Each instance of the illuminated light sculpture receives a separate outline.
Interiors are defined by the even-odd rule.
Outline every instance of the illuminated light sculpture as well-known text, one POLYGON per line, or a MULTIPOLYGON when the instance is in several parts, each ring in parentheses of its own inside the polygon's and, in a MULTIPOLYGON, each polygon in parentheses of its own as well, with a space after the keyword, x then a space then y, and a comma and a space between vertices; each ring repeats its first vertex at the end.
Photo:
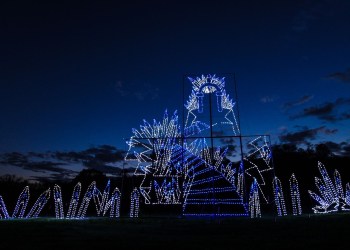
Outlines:
POLYGON ((294 172, 289 180, 292 205, 293 215, 301 215, 302 213, 301 201, 300 197, 299 186, 296 178, 294 174, 294 172))
MULTIPOLYGON (((184 127, 181 132, 176 112, 170 117, 166 111, 161 122, 154 120, 152 124, 145 120, 140 128, 132 130, 133 135, 127 142, 129 147, 125 160, 137 161, 137 165, 134 175, 143 178, 138 189, 140 194, 146 205, 151 204, 155 205, 162 204, 171 205, 182 204, 183 215, 208 216, 249 216, 248 196, 245 185, 251 185, 245 181, 245 175, 251 177, 250 182, 256 177, 257 187, 266 201, 262 188, 265 188, 265 183, 271 183, 266 176, 274 173, 271 161, 271 153, 266 136, 260 136, 249 142, 248 148, 253 150, 245 155, 244 159, 240 158, 240 166, 228 159, 228 146, 221 141, 215 147, 213 143, 214 133, 228 133, 228 137, 232 142, 234 137, 239 137, 242 144, 242 138, 235 114, 236 104, 225 91, 225 78, 220 78, 215 75, 201 75, 203 76, 189 79, 192 85, 192 90, 187 101, 184 105, 187 112, 184 122, 184 127), (211 107, 212 99, 216 100, 217 111, 213 117, 211 107), (260 167, 254 159, 262 159, 264 166, 260 167), (206 114, 210 113, 209 124, 206 114), (209 102, 210 110, 205 105, 209 102)), ((221 135, 221 139, 226 137, 221 135)))
MULTIPOLYGON (((231 128, 234 135, 240 134, 240 130, 238 124, 234 111, 235 102, 226 94, 225 85, 225 78, 219 78, 214 75, 203 75, 194 79, 195 78, 188 77, 192 84, 193 88, 185 107, 188 111, 185 123, 185 128, 193 126, 198 122, 197 117, 194 111, 199 113, 203 113, 203 101, 205 94, 210 94, 215 93, 217 100, 217 109, 219 113, 223 112, 224 120, 219 123, 222 125, 229 125, 231 128)), ((207 124, 205 127, 209 128, 207 124)))
POLYGON ((337 195, 340 199, 344 199, 344 193, 342 185, 342 182, 340 174, 336 169, 334 172, 334 174, 335 186, 337 195))
POLYGON ((29 188, 27 185, 23 190, 19 196, 19 197, 16 204, 15 208, 12 215, 12 218, 23 218, 27 207, 30 196, 29 192, 29 188))
POLYGON ((174 190, 170 190, 166 187, 175 188, 179 187, 178 177, 182 176, 182 165, 172 161, 172 157, 179 142, 181 132, 178 123, 178 117, 175 110, 173 116, 169 117, 167 112, 165 112, 162 122, 157 122, 155 119, 152 124, 151 124, 144 120, 144 124, 140 126, 140 130, 133 129, 134 134, 127 143, 129 146, 129 150, 125 158, 127 160, 137 161, 138 164, 134 174, 138 176, 143 176, 143 179, 139 187, 140 192, 145 200, 145 204, 161 204, 178 203, 178 201, 181 196, 180 189, 174 190), (169 200, 168 197, 170 193, 174 194, 173 198, 169 200), (161 186, 165 183, 165 186, 161 186))
POLYGON ((260 218, 261 216, 261 212, 259 195, 259 191, 258 184, 255 177, 251 186, 249 197, 249 209, 251 218, 260 218))
POLYGON ((244 193, 244 172, 243 161, 241 161, 240 164, 238 172, 237 190, 237 191, 239 195, 241 196, 239 197, 243 197, 244 193))
POLYGON ((140 193, 137 188, 134 188, 134 189, 131 194, 130 212, 130 218, 135 218, 139 217, 139 207, 140 197, 140 193))
MULTIPOLYGON (((339 172, 335 169, 334 176, 334 180, 335 186, 332 182, 328 174, 326 169, 322 163, 318 161, 318 167, 322 177, 322 179, 315 177, 315 183, 321 195, 318 195, 313 192, 309 190, 310 196, 320 205, 316 205, 313 209, 314 213, 327 213, 341 211, 350 211, 350 206, 348 197, 344 197, 344 194, 341 179, 339 172)), ((348 188, 348 183, 345 187, 348 188)), ((346 195, 349 190, 346 190, 346 195)))
POLYGON ((72 219, 76 217, 77 207, 78 207, 81 190, 81 184, 79 181, 75 186, 73 190, 71 200, 70 202, 68 211, 66 217, 68 219, 72 219))
POLYGON ((110 209, 110 217, 116 217, 114 218, 120 217, 120 206, 121 194, 118 188, 116 187, 112 193, 111 198, 110 200, 105 203, 104 211, 103 212, 103 217, 110 209))
POLYGON ((111 198, 109 198, 110 192, 110 180, 108 180, 107 184, 104 190, 103 195, 96 187, 93 196, 94 202, 96 207, 97 215, 100 216, 105 216, 107 213, 109 209, 110 211, 110 217, 120 217, 120 200, 121 194, 118 188, 116 187, 112 193, 111 198))
POLYGON ((171 177, 171 181, 167 182, 165 178, 160 186, 156 180, 154 180, 154 187, 158 203, 161 204, 180 204, 181 192, 179 185, 178 179, 173 177, 172 179, 171 177))
POLYGON ((245 174, 251 178, 255 178, 258 183, 258 187, 263 198, 266 203, 269 203, 265 193, 268 192, 267 187, 267 183, 269 183, 269 179, 273 178, 273 174, 272 155, 267 136, 259 136, 249 142, 248 146, 251 150, 244 158, 245 166, 246 166, 245 170, 245 174), (261 159, 260 164, 256 163, 256 159, 261 159))
POLYGON ((95 205, 96 213, 97 211, 97 216, 100 216, 101 212, 101 208, 102 208, 102 212, 103 212, 102 201, 102 194, 98 188, 96 186, 93 192, 93 200, 95 205))
POLYGON ((54 189, 53 191, 54 197, 55 211, 56 219, 63 219, 64 217, 63 203, 62 196, 61 187, 56 184, 54 185, 54 189))
POLYGON ((345 201, 346 204, 350 204, 350 185, 348 182, 346 185, 345 201))
POLYGON ((102 195, 102 198, 100 206, 100 213, 102 214, 104 213, 105 207, 108 201, 110 193, 110 181, 109 179, 102 195))
POLYGON ((282 187, 282 186, 280 181, 276 176, 273 181, 273 188, 274 192, 275 202, 276 207, 278 216, 283 216, 287 215, 287 213, 284 198, 282 187))
POLYGON ((26 218, 30 218, 32 217, 37 218, 39 214, 48 201, 49 200, 51 191, 50 188, 49 188, 41 194, 34 204, 32 208, 26 217, 26 218))
POLYGON ((4 201, 3 200, 2 196, 0 194, 0 219, 8 219, 9 217, 9 215, 4 201))
POLYGON ((83 198, 76 217, 81 219, 85 218, 86 212, 89 205, 91 199, 92 199, 96 189, 96 183, 94 180, 89 186, 83 198))
POLYGON ((209 164, 200 157, 194 155, 188 150, 183 149, 182 153, 184 160, 184 162, 189 164, 189 168, 184 183, 184 192, 183 215, 194 216, 248 216, 248 211, 243 201, 243 198, 238 195, 235 185, 232 183, 227 178, 218 168, 209 164))

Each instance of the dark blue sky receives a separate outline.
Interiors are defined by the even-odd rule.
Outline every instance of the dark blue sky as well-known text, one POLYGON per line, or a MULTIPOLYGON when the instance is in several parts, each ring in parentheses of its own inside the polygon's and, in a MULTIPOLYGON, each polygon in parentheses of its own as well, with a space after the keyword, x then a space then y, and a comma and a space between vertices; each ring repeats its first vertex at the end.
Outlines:
POLYGON ((176 1, 146 1, 142 3, 122 3, 98 1, 85 1, 78 4, 60 1, 55 4, 50 2, 40 3, 13 1, 1 2, 0 79, 0 152, 21 151, 82 150, 92 145, 110 144, 122 149, 126 147, 123 139, 132 135, 131 128, 139 126, 143 119, 161 119, 166 107, 171 113, 176 109, 182 111, 182 87, 184 74, 206 74, 235 73, 237 78, 242 134, 271 134, 273 142, 291 142, 296 144, 326 142, 337 142, 338 146, 332 145, 340 152, 350 152, 350 35, 349 31, 350 15, 350 1, 241 1, 202 1, 181 4, 176 1))

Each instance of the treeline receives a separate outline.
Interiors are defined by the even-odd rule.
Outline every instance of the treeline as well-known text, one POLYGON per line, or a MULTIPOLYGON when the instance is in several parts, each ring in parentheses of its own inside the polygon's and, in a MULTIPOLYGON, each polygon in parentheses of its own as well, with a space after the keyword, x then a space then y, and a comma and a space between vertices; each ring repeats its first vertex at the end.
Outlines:
MULTIPOLYGON (((289 187, 289 180, 292 174, 294 173, 298 181, 301 195, 303 211, 307 213, 312 212, 311 207, 315 205, 308 194, 308 190, 318 192, 315 182, 315 177, 321 177, 317 167, 318 161, 322 162, 326 167, 332 180, 335 168, 339 171, 342 177, 344 189, 346 183, 350 181, 350 156, 341 156, 333 154, 325 144, 319 144, 312 148, 302 149, 290 144, 283 144, 281 145, 275 145, 271 148, 273 157, 274 173, 281 181, 287 206, 287 210, 291 210, 289 187)), ((31 207, 42 192, 49 188, 53 188, 54 184, 61 186, 64 206, 65 210, 68 208, 74 186, 79 182, 82 184, 81 197, 83 196, 87 188, 95 180, 97 187, 102 193, 109 179, 111 182, 111 193, 115 187, 118 187, 122 194, 121 201, 121 215, 127 215, 130 203, 130 195, 134 187, 138 187, 143 177, 130 175, 129 170, 122 171, 118 177, 111 177, 100 171, 91 168, 82 170, 74 179, 51 182, 49 180, 33 183, 21 178, 11 175, 0 176, 0 194, 3 198, 11 215, 19 195, 25 186, 30 186, 30 198, 27 210, 31 207)), ((54 202, 48 202, 41 215, 54 216, 54 202)), ((89 206, 88 215, 92 216, 96 216, 96 212, 93 204, 89 206)), ((172 211, 181 213, 181 207, 175 207, 172 211)), ((267 183, 271 188, 272 195, 272 183, 267 183)), ((157 208, 160 212, 162 208, 157 208)))

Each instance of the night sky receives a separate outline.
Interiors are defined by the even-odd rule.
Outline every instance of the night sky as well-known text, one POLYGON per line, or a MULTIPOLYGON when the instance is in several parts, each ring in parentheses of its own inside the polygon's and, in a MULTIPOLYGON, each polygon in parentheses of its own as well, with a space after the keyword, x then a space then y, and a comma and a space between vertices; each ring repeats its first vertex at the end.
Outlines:
POLYGON ((50 1, 39 3, 28 1, 2 1, 0 5, 1 33, 0 46, 0 153, 16 152, 77 151, 100 145, 112 145, 121 150, 126 150, 125 138, 131 137, 133 127, 137 128, 143 120, 161 119, 166 108, 171 113, 175 110, 182 111, 183 103, 182 85, 191 83, 183 80, 185 75, 220 74, 236 74, 242 134, 270 134, 273 143, 293 143, 300 146, 325 142, 338 154, 350 154, 350 1, 345 0, 303 1, 243 1, 204 1, 181 3, 177 1, 147 1, 140 3, 113 1, 85 1, 77 3, 60 1, 55 4, 50 1))

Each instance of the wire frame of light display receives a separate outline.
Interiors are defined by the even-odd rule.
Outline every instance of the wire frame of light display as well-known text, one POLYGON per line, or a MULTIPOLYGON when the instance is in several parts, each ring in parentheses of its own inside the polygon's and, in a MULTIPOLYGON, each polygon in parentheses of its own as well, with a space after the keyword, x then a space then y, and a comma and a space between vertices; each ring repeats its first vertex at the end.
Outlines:
POLYGON ((278 216, 283 216, 287 215, 283 192, 282 185, 280 181, 276 176, 273 181, 273 187, 275 200, 275 204, 277 211, 278 216))
POLYGON ((131 199, 130 208, 130 218, 135 218, 139 217, 139 210, 140 194, 137 188, 133 188, 135 189, 132 191, 130 199, 131 199))
POLYGON ((87 190, 84 195, 80 206, 77 214, 77 218, 84 219, 82 218, 86 218, 85 217, 87 210, 88 207, 90 202, 94 195, 96 191, 96 182, 94 181, 88 186, 87 190))
POLYGON ((40 195, 36 201, 26 217, 26 218, 30 218, 32 217, 37 218, 39 214, 48 201, 50 197, 51 189, 49 188, 40 195))
POLYGON ((73 190, 67 213, 66 218, 71 219, 76 218, 77 209, 78 207, 81 190, 81 184, 82 183, 78 182, 73 189, 73 190))
POLYGON ((25 211, 29 201, 30 195, 29 191, 29 187, 27 185, 23 190, 19 196, 19 197, 15 206, 15 208, 12 215, 12 218, 23 218, 24 216, 25 211))
POLYGON ((112 193, 110 200, 108 200, 105 204, 103 212, 103 216, 105 216, 106 215, 109 210, 110 212, 110 216, 111 218, 116 217, 114 218, 120 217, 120 207, 121 197, 121 193, 117 187, 116 187, 112 193))
POLYGON ((250 217, 253 218, 260 218, 261 216, 261 210, 260 203, 258 183, 254 177, 253 183, 251 185, 249 196, 249 207, 250 217))
MULTIPOLYGON (((69 205, 66 217, 68 219, 81 219, 85 218, 88 207, 92 198, 94 199, 97 213, 98 216, 105 216, 109 213, 109 217, 114 218, 120 217, 120 209, 121 193, 117 187, 113 191, 110 197, 110 181, 108 181, 103 194, 100 193, 96 187, 96 183, 92 182, 87 189, 79 206, 79 199, 81 191, 81 183, 79 182, 75 185, 69 205)), ((40 195, 26 216, 25 215, 26 210, 29 200, 30 195, 28 186, 26 186, 20 194, 13 212, 12 217, 9 214, 5 202, 0 194, 0 219, 18 218, 22 218, 26 219, 31 218, 37 218, 44 207, 50 200, 51 194, 51 189, 49 188, 40 195)), ((64 213, 62 193, 59 185, 55 184, 53 188, 53 199, 56 219, 64 219, 64 213)))
POLYGON ((56 219, 63 219, 64 217, 63 202, 61 188, 59 185, 55 184, 54 187, 53 192, 55 208, 55 213, 56 219))
POLYGON ((258 187, 262 193, 260 186, 264 186, 266 182, 264 175, 272 172, 271 156, 265 136, 259 136, 249 141, 249 152, 245 156, 244 161, 237 165, 227 161, 228 147, 220 144, 214 148, 213 141, 214 135, 213 130, 219 127, 228 131, 230 140, 236 137, 241 138, 240 131, 234 110, 235 102, 226 94, 225 85, 225 79, 210 75, 194 78, 188 78, 192 85, 192 90, 188 100, 184 105, 187 113, 182 132, 178 123, 178 117, 176 113, 170 118, 166 111, 162 121, 150 123, 144 120, 144 124, 138 129, 133 129, 133 135, 127 142, 129 148, 125 159, 137 161, 137 165, 134 176, 143 176, 139 189, 145 204, 183 204, 183 215, 249 216, 248 207, 244 199, 247 195, 244 179, 246 175, 251 177, 250 182, 255 176, 258 180, 258 187), (211 106, 211 95, 215 96, 218 120, 208 122, 202 119, 204 113, 209 111, 205 103, 209 98, 211 106), (260 157, 266 166, 262 168, 252 160, 260 157), (248 169, 243 168, 247 165, 248 169))
POLYGON ((292 205, 292 209, 293 215, 301 215, 302 213, 301 201, 300 196, 299 187, 298 182, 294 174, 295 173, 293 173, 289 180, 290 190, 291 199, 292 205))
POLYGON ((0 219, 9 219, 10 217, 7 210, 5 203, 1 195, 0 196, 0 219))
POLYGON ((319 204, 312 208, 315 213, 326 213, 342 211, 350 211, 350 202, 349 204, 350 198, 350 193, 348 189, 350 188, 348 183, 346 186, 345 197, 342 185, 341 176, 337 170, 334 171, 334 184, 329 176, 325 167, 321 162, 318 162, 318 168, 321 175, 322 179, 315 177, 315 184, 319 191, 319 195, 309 190, 310 196, 319 204))

